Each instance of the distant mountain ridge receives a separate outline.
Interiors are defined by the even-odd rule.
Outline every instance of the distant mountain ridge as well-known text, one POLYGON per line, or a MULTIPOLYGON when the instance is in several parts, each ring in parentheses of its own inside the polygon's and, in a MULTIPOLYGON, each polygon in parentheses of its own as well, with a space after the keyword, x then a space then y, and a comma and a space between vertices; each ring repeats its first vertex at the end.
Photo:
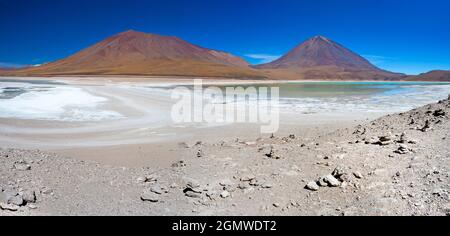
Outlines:
POLYGON ((196 77, 203 77, 249 79, 300 80, 413 80, 436 81, 450 81, 449 71, 434 71, 417 76, 409 76, 380 69, 361 56, 339 44, 323 36, 316 36, 300 44, 279 59, 269 63, 252 66, 242 58, 223 51, 204 48, 190 43, 177 37, 156 35, 130 30, 110 37, 67 58, 43 65, 17 69, 0 68, 0 75, 19 76, 36 76, 121 75, 196 77))
POLYGON ((406 80, 413 81, 431 81, 450 82, 450 70, 436 70, 420 74, 416 76, 410 76, 406 78, 406 80))

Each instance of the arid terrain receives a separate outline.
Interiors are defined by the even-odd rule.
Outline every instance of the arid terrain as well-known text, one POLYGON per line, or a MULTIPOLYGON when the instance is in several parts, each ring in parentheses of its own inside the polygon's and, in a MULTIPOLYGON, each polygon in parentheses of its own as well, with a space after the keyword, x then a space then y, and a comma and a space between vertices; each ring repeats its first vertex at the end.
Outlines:
POLYGON ((449 133, 450 127, 450 99, 442 101, 403 113, 385 116, 379 119, 333 130, 326 126, 294 129, 289 133, 261 137, 226 139, 218 142, 206 140, 191 140, 181 143, 175 148, 180 158, 167 168, 150 166, 138 168, 108 166, 89 161, 83 161, 37 150, 0 149, 0 215, 346 215, 450 215, 450 161, 449 133))
POLYGON ((301 43, 278 60, 270 63, 252 66, 242 58, 223 51, 204 48, 190 43, 177 37, 151 34, 130 30, 110 37, 98 43, 64 59, 41 65, 7 70, 0 70, 0 75, 7 76, 99 76, 112 75, 131 76, 157 76, 219 78, 270 80, 399 80, 405 78, 404 74, 386 71, 378 68, 362 57, 330 39, 320 36, 316 36, 301 43))

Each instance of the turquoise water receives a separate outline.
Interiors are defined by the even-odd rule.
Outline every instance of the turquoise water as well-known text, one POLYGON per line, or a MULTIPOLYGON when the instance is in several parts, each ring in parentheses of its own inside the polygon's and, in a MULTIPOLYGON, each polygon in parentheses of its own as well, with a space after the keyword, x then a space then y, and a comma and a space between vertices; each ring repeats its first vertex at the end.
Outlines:
POLYGON ((286 83, 266 84, 262 83, 249 85, 235 85, 217 86, 224 91, 226 87, 241 87, 245 88, 252 87, 278 87, 280 108, 286 112, 307 114, 311 113, 332 112, 332 113, 341 112, 400 112, 438 101, 447 97, 450 92, 450 83, 428 82, 284 82, 286 83))
MULTIPOLYGON (((266 84, 255 84, 250 86, 261 87, 280 87, 280 97, 289 98, 304 98, 339 97, 352 96, 379 95, 383 94, 388 95, 402 94, 428 88, 432 88, 438 86, 449 86, 450 83, 419 82, 418 82, 291 82, 287 83, 281 83, 268 85, 266 84)), ((243 86, 245 89, 251 85, 243 86)), ((230 85, 234 87, 242 85, 230 85)), ((219 86, 223 89, 226 86, 219 86)))

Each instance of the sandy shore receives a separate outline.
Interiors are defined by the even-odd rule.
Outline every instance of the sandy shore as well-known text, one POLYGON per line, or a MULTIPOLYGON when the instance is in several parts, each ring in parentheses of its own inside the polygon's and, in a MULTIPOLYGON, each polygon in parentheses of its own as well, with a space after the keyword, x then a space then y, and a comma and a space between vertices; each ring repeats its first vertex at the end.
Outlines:
MULTIPOLYGON (((150 81, 134 82, 143 78, 135 77, 118 78, 114 77, 88 77, 17 78, 13 77, 9 79, 36 80, 49 80, 69 84, 75 88, 80 88, 93 95, 107 98, 109 101, 101 106, 102 109, 118 112, 127 118, 115 120, 106 120, 99 122, 65 122, 61 121, 29 120, 10 118, 0 118, 0 143, 2 147, 28 149, 37 149, 54 152, 83 160, 89 160, 111 165, 132 167, 143 166, 158 166, 167 167, 174 161, 179 160, 179 155, 173 151, 180 142, 202 140, 217 142, 225 140, 233 140, 239 137, 249 139, 256 139, 262 136, 259 131, 260 124, 192 124, 180 125, 172 123, 170 117, 170 108, 174 103, 167 94, 156 93, 143 90, 144 85, 153 86, 163 86, 186 85, 192 84, 192 79, 176 79, 154 78, 150 81)), ((280 130, 276 135, 287 135, 294 130, 298 133, 315 134, 327 130, 353 126, 355 123, 379 117, 386 113, 357 113, 346 112, 333 114, 314 114, 280 113, 280 130)), ((213 85, 267 83, 281 83, 276 81, 206 80, 202 83, 213 85)))

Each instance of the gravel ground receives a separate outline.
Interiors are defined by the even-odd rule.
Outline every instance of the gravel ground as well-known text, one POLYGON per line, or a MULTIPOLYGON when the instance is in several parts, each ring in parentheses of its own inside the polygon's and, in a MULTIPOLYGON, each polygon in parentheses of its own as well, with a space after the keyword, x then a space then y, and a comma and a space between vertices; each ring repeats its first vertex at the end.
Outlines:
POLYGON ((216 143, 200 142, 180 144, 177 151, 184 160, 173 164, 171 168, 125 168, 101 165, 96 163, 81 161, 35 150, 0 149, 0 215, 346 215, 450 215, 450 121, 450 104, 449 99, 400 114, 391 115, 348 129, 329 131, 320 136, 310 136, 297 133, 284 137, 273 136, 251 140, 226 140, 216 143))

